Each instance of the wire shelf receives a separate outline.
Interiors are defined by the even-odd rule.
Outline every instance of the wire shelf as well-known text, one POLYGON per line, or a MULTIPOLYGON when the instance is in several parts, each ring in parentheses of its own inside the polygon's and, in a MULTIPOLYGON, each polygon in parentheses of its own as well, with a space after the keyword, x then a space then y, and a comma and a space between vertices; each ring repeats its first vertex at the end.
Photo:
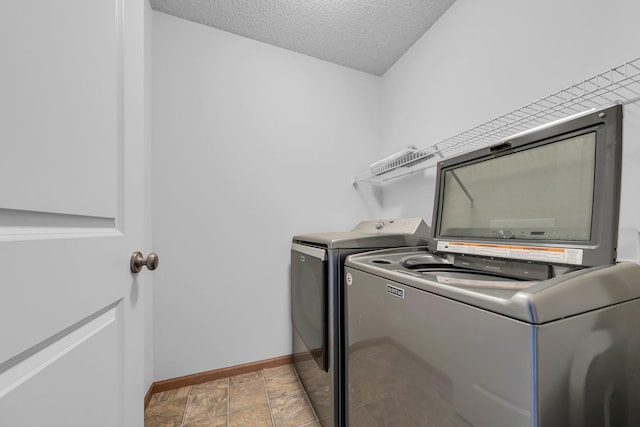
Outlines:
POLYGON ((352 185, 356 186, 360 183, 380 184, 436 166, 438 161, 490 145, 524 131, 591 110, 615 103, 628 104, 640 100, 640 57, 536 101, 518 109, 423 149, 414 151, 404 155, 400 158, 387 163, 380 161, 373 163, 377 166, 364 174, 354 177, 352 185))

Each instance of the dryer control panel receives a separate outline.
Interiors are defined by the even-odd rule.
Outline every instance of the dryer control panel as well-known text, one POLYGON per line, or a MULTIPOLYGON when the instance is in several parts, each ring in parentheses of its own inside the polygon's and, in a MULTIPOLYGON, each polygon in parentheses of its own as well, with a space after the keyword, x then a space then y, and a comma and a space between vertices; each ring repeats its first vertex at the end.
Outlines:
POLYGON ((422 218, 399 218, 397 219, 371 220, 360 221, 351 231, 354 232, 368 234, 376 234, 380 233, 391 234, 403 234, 418 235, 422 237, 428 237, 430 232, 429 226, 424 221, 422 218))

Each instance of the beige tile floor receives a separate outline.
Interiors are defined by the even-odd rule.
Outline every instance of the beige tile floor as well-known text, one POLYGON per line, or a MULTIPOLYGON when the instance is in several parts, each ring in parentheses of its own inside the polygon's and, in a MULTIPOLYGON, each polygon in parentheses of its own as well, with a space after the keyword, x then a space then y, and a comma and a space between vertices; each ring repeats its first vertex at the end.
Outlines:
POLYGON ((306 395, 291 365, 287 365, 251 373, 240 375, 174 390, 154 394, 145 413, 145 427, 263 427, 320 427, 316 417, 310 406, 306 395))

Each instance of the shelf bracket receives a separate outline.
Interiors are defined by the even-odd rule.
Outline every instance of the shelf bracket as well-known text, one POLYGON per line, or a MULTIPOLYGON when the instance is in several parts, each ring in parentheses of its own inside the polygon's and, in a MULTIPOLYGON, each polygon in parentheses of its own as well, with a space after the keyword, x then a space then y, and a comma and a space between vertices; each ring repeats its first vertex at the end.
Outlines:
POLYGON ((458 184, 464 193, 467 197, 470 203, 470 207, 473 208, 474 206, 474 200, 470 193, 455 171, 450 171, 451 174, 454 179, 458 184))

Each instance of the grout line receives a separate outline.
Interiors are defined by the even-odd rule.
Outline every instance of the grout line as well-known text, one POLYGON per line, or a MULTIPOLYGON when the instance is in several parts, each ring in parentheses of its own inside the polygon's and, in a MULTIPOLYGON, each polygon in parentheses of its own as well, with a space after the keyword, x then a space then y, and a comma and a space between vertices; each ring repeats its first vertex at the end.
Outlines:
POLYGON ((226 377, 227 387, 227 402, 226 421, 226 427, 230 427, 230 377, 226 377))
POLYGON ((184 407, 182 417, 180 424, 180 426, 183 426, 184 424, 185 419, 186 415, 186 410, 188 406, 191 397, 192 387, 193 386, 189 386, 189 391, 187 394, 187 400, 184 407))
POLYGON ((275 419, 273 415, 273 413, 271 405, 271 400, 270 400, 268 391, 266 385, 266 381, 264 375, 264 368, 261 372, 261 375, 263 383, 266 398, 272 422, 272 426, 274 427, 276 426, 275 419))
POLYGON ((315 418, 314 422, 316 422, 320 424, 318 416, 310 402, 306 390, 303 385, 294 366, 292 364, 292 368, 293 372, 297 379, 304 396, 305 399, 315 418))

